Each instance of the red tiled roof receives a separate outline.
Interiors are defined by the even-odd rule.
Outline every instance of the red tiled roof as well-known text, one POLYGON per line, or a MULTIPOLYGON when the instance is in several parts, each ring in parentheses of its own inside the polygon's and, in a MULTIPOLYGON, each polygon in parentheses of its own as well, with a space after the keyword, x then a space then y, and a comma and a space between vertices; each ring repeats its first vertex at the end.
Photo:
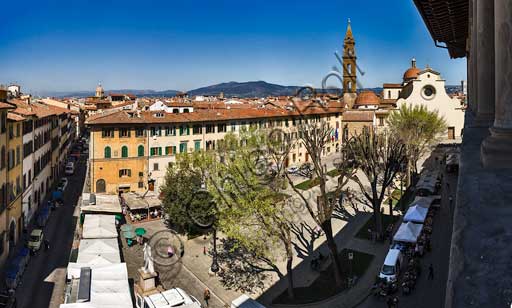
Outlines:
POLYGON ((343 108, 336 106, 328 106, 326 107, 304 107, 304 109, 295 110, 260 108, 232 109, 202 109, 198 111, 190 113, 182 113, 176 114, 163 112, 147 111, 141 111, 139 118, 136 112, 121 111, 107 114, 97 114, 89 117, 87 121, 88 125, 111 124, 136 124, 159 123, 175 123, 198 122, 223 121, 246 119, 254 119, 308 115, 334 114, 342 112, 343 108), (161 117, 156 117, 157 112, 164 115, 161 117))
POLYGON ((402 88, 402 84, 398 83, 384 83, 383 86, 383 88, 402 88))
POLYGON ((0 103, 0 109, 13 109, 16 107, 12 105, 7 103, 1 102, 0 103))
POLYGON ((342 121, 345 122, 373 122, 374 116, 374 111, 362 111, 348 110, 342 114, 342 121))
POLYGON ((7 119, 13 121, 22 121, 26 119, 26 118, 22 116, 12 112, 8 112, 7 115, 7 119))

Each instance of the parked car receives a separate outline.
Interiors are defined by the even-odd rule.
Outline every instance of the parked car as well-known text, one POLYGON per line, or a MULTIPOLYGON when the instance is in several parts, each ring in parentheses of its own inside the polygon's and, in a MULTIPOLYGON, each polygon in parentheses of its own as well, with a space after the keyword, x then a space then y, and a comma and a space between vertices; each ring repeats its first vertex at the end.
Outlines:
POLYGON ((28 248, 32 250, 34 252, 39 250, 40 249, 43 242, 43 239, 44 237, 42 229, 35 229, 31 232, 28 243, 28 248))
POLYGON ((289 167, 287 170, 288 173, 290 174, 294 174, 298 172, 299 170, 300 169, 296 166, 291 166, 293 167, 289 167))
POLYGON ((388 252, 383 265, 379 274, 379 278, 385 279, 388 282, 394 282, 397 280, 403 260, 403 256, 400 250, 395 248, 391 248, 388 252))
POLYGON ((65 190, 68 184, 68 179, 66 178, 62 178, 59 182, 57 186, 57 190, 61 191, 62 193, 65 190))
POLYGON ((65 174, 68 175, 73 175, 75 170, 75 164, 72 162, 68 162, 66 165, 65 170, 65 174))

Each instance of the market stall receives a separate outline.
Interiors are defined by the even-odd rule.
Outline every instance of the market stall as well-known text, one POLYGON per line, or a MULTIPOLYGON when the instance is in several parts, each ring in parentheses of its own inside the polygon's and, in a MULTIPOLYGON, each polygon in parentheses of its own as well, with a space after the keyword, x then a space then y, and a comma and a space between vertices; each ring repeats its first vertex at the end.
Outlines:
POLYGON ((423 228, 423 224, 419 224, 410 222, 405 222, 407 223, 402 223, 401 225, 395 234, 393 238, 394 241, 397 242, 412 243, 416 243, 418 238, 420 235, 423 228))
POLYGON ((428 213, 428 208, 423 207, 421 206, 416 205, 409 207, 409 208, 404 217, 403 220, 405 222, 424 223, 428 213))
POLYGON ((82 239, 107 238, 116 238, 118 237, 114 215, 97 215, 89 214, 85 215, 82 233, 82 239))

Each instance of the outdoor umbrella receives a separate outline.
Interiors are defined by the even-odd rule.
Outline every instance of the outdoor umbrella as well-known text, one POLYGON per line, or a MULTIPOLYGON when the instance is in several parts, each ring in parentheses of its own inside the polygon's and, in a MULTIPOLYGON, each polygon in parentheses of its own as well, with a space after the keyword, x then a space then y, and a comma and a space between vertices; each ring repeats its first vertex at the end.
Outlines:
POLYGON ((128 239, 132 239, 135 238, 135 234, 134 232, 130 230, 130 231, 123 232, 123 236, 128 239))
POLYGON ((147 231, 143 228, 136 228, 135 230, 135 234, 138 236, 143 236, 146 232, 147 231))
POLYGON ((117 221, 122 221, 122 217, 124 217, 120 214, 117 214, 116 213, 115 218, 117 221))
POLYGON ((125 232, 130 231, 132 231, 132 226, 129 224, 125 224, 121 226, 121 231, 125 232))

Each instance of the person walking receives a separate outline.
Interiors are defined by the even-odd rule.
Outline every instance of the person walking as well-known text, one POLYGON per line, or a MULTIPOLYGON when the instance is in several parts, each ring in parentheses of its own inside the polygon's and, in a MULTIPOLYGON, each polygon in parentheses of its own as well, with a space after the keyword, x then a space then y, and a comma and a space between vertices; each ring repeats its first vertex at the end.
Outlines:
POLYGON ((210 295, 210 291, 207 287, 204 291, 204 300, 206 304, 206 307, 210 306, 209 305, 210 295))
POLYGON ((427 279, 429 280, 433 280, 434 278, 434 271, 433 266, 434 265, 430 264, 428 269, 429 271, 427 279))

